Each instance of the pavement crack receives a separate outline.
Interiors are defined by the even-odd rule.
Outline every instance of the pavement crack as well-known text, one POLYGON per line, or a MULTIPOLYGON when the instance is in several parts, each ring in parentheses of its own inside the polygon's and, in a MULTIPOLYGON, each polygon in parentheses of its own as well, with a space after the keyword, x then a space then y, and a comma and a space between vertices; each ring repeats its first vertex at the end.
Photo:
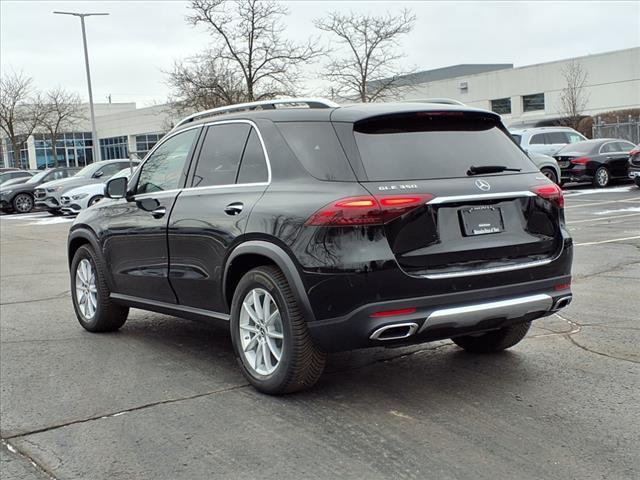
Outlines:
POLYGON ((38 302, 54 300, 59 299, 66 297, 70 294, 70 289, 51 297, 40 298, 36 299, 18 301, 8 302, 4 302, 0 303, 0 306, 11 305, 22 304, 26 304, 38 302))
MULTIPOLYGON (((566 322, 574 328, 569 332, 559 334, 575 346, 587 352, 612 359, 638 364, 640 363, 640 362, 633 360, 609 354, 590 348, 579 343, 573 336, 574 334, 579 332, 586 326, 564 317, 557 313, 555 315, 562 320, 566 322)), ((541 336, 548 336, 553 334, 542 334, 541 336)))
POLYGON ((4 441, 17 438, 21 438, 50 431, 69 426, 86 423, 98 420, 111 418, 157 406, 176 403, 180 402, 242 389, 250 386, 250 383, 242 384, 183 397, 167 399, 149 403, 106 414, 98 415, 78 420, 71 421, 26 432, 3 437, 4 441))
POLYGON ((35 468, 39 472, 43 475, 52 480, 57 480, 53 473, 44 466, 39 463, 25 452, 20 449, 3 438, 1 442, 11 453, 25 460, 35 468))
POLYGON ((628 362, 635 364, 640 364, 640 361, 637 361, 621 357, 616 356, 595 350, 585 346, 577 342, 574 338, 569 335, 563 336, 571 343, 577 347, 587 352, 612 359, 628 362))

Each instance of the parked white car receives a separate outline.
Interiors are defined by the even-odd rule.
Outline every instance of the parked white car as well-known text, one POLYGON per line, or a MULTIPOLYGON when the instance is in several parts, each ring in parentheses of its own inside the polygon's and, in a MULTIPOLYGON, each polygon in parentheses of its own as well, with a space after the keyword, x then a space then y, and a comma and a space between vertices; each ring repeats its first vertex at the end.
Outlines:
POLYGON ((510 128, 509 132, 524 150, 529 153, 535 153, 552 156, 568 144, 576 143, 586 140, 583 135, 571 128, 567 127, 536 127, 523 129, 510 128))
MULTIPOLYGON (((84 185, 70 190, 64 193, 61 197, 61 211, 66 214, 77 214, 82 210, 87 208, 97 203, 104 198, 104 193, 105 183, 93 183, 95 184, 84 185)), ((129 177, 131 172, 131 168, 124 168, 108 179, 108 180, 119 177, 129 177)))

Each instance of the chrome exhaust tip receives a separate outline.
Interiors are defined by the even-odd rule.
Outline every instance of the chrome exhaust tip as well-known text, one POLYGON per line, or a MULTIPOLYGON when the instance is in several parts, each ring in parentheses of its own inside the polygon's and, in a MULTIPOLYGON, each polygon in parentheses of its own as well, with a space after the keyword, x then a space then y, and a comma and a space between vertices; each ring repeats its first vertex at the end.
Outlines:
POLYGON ((570 304, 572 300, 572 296, 566 296, 558 299, 555 303, 553 310, 556 311, 566 307, 570 304))
POLYGON ((417 323, 410 322, 408 323, 400 323, 387 325, 379 328, 374 331, 369 338, 372 340, 386 341, 406 338, 412 335, 417 331, 418 327, 417 323))

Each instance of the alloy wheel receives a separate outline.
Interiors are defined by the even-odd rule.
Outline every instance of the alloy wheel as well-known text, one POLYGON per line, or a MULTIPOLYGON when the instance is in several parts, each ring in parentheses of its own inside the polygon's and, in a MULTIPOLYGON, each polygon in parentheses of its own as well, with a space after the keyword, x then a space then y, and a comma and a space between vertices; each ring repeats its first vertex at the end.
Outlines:
POLYGON ((609 175, 608 171, 604 168, 600 168, 596 173, 596 181, 598 185, 598 186, 603 187, 607 186, 609 182, 609 175))
POLYGON ((33 206, 33 200, 30 195, 26 194, 20 194, 15 198, 14 202, 14 206, 18 213, 27 213, 32 210, 33 206))
POLYGON ((243 301, 239 319, 240 339, 243 357, 249 368, 259 375, 269 375, 275 371, 281 361, 284 348, 284 342, 283 325, 280 313, 276 303, 272 296, 265 290, 261 288, 255 288, 248 292, 243 301))
POLYGON ((75 289, 76 287, 76 300, 78 307, 85 318, 89 320, 95 316, 97 305, 97 295, 96 276, 91 262, 84 257, 79 263, 76 270, 75 289))

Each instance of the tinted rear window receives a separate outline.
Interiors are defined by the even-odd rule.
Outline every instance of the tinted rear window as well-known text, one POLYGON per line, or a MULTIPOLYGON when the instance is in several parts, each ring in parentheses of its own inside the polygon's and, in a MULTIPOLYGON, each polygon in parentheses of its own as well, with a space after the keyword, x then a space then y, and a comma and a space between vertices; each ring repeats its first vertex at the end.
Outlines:
POLYGON ((369 180, 376 181, 464 177, 470 166, 501 165, 510 168, 519 168, 523 172, 533 172, 537 170, 535 166, 498 125, 494 118, 465 114, 449 115, 417 114, 370 119, 354 124, 354 134, 363 164, 369 180))
POLYGON ((327 122, 281 122, 277 125, 291 149, 308 172, 313 176, 321 180, 342 181, 353 181, 355 177, 348 162, 331 123, 327 122))

